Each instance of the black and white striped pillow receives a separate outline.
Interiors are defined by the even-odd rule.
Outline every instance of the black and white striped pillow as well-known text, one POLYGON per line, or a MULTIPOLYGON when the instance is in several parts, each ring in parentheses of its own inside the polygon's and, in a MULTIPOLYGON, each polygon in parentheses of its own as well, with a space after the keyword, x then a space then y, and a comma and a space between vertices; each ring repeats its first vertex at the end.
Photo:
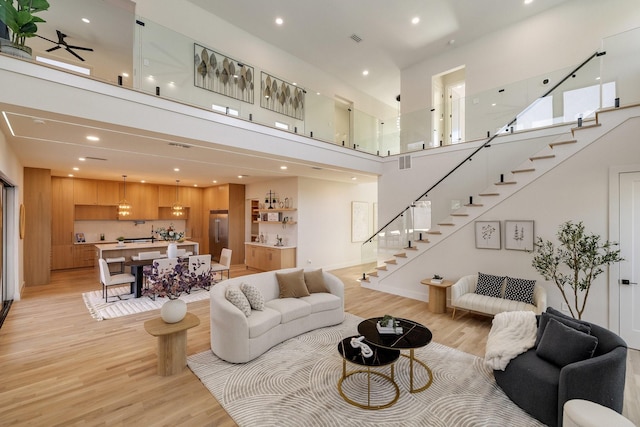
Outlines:
POLYGON ((534 298, 533 300, 534 289, 536 281, 532 280, 523 279, 507 277, 507 281, 504 298, 510 300, 519 301, 534 305, 534 298))
POLYGON ((502 285, 504 281, 505 276, 497 276, 485 274, 478 272, 478 280, 475 292, 476 294, 494 297, 501 298, 502 285))

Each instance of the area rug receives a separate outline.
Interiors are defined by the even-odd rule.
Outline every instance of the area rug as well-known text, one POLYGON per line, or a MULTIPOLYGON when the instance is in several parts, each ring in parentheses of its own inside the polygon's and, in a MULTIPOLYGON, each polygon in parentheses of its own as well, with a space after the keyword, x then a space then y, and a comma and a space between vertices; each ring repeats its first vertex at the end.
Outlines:
MULTIPOLYGON (((339 394, 337 385, 342 373, 342 359, 336 347, 343 338, 357 334, 357 325, 362 319, 347 313, 345 321, 337 326, 315 330, 279 344, 258 358, 246 364, 230 364, 219 359, 210 350, 188 357, 188 366, 239 426, 430 426, 440 427, 461 426, 543 426, 508 399, 495 383, 491 370, 484 366, 483 359, 433 342, 414 352, 417 358, 427 363, 433 373, 433 384, 423 392, 409 394, 409 358, 401 357, 395 364, 395 378, 400 390, 399 399, 392 407, 379 410, 365 410, 347 403, 339 394)), ((344 381, 343 390, 354 401, 367 403, 367 374, 356 374, 344 381)), ((375 376, 371 376, 371 402, 389 400, 395 392, 388 383, 382 382, 375 376)), ((427 382, 428 374, 419 365, 414 372, 414 384, 419 387, 427 382)), ((347 363, 347 371, 355 370, 358 366, 347 363)), ((388 366, 380 371, 389 374, 388 366)))
MULTIPOLYGON (((83 299, 89 312, 94 319, 98 320, 111 319, 123 316, 140 313, 153 310, 160 309, 168 298, 158 297, 155 301, 148 297, 134 298, 133 294, 127 294, 130 290, 128 285, 123 287, 108 288, 109 297, 109 301, 114 301, 106 303, 101 290, 88 292, 82 294, 83 299), (114 300, 119 295, 121 295, 121 300, 114 300)), ((188 294, 184 294, 179 298, 188 303, 196 301, 204 300, 209 298, 209 292, 205 290, 196 290, 188 294)))

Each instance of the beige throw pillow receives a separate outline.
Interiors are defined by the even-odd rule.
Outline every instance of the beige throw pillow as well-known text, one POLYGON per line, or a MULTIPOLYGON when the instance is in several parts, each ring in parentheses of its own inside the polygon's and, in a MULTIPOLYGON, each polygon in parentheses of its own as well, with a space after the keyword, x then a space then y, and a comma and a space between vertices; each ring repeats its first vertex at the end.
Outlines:
POLYGON ((330 292, 327 287, 324 278, 322 269, 304 272, 304 279, 309 293, 318 293, 323 292, 328 293, 330 292))
POLYGON ((251 314, 251 308, 250 304, 245 295, 240 289, 239 287, 228 287, 225 295, 226 299, 243 312, 246 317, 249 317, 251 314))
POLYGON ((264 311, 265 303, 264 298, 258 288, 252 284, 242 283, 240 286, 241 291, 243 292, 247 299, 252 309, 260 311, 264 311))
POLYGON ((297 298, 310 295, 304 280, 304 273, 302 269, 287 273, 276 273, 277 278, 280 291, 279 294, 279 298, 297 298))

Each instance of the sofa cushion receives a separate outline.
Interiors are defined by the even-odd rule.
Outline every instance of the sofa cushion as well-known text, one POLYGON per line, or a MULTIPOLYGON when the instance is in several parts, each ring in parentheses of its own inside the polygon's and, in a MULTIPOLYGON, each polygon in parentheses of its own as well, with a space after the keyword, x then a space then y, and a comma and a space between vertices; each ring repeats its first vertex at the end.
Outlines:
POLYGON ((534 280, 521 279, 517 278, 507 277, 507 279, 504 298, 517 301, 521 301, 530 304, 534 304, 534 300, 533 298, 535 285, 536 281, 534 280))
POLYGON ((265 303, 266 307, 276 310, 281 314, 281 323, 286 323, 296 319, 310 315, 312 311, 311 305, 301 299, 295 298, 281 298, 269 301, 265 303))
POLYGON ((243 292, 247 299, 252 309, 260 311, 264 310, 264 298, 261 293, 256 286, 246 283, 242 283, 240 286, 241 291, 243 292))
POLYGON ((269 331, 281 323, 281 314, 276 310, 266 308, 261 311, 253 311, 251 316, 247 319, 249 328, 249 338, 255 338, 260 336, 269 331))
POLYGON ((310 271, 304 271, 304 280, 309 293, 318 293, 320 292, 329 293, 328 289, 325 282, 323 272, 321 269, 310 271))
POLYGON ((494 315, 502 312, 511 311, 535 311, 536 307, 533 305, 524 303, 519 301, 515 301, 501 298, 491 297, 484 295, 479 295, 475 293, 467 293, 459 297, 455 302, 455 306, 459 308, 485 314, 494 315))
POLYGON ((239 309, 248 317, 251 315, 251 307, 249 302, 243 292, 238 287, 232 286, 227 288, 225 294, 226 299, 239 309))
POLYGON ((311 306, 311 312, 314 313, 336 309, 336 308, 340 308, 342 303, 340 298, 332 294, 328 293, 313 293, 309 296, 300 298, 302 300, 310 304, 311 306))
POLYGON ((586 333, 577 330, 558 321, 558 320, 551 318, 548 322, 536 351, 538 356, 560 367, 563 367, 569 364, 588 359, 592 357, 598 342, 597 338, 586 333))
POLYGON ((534 348, 538 346, 541 340, 549 320, 554 319, 563 324, 567 326, 582 332, 589 334, 591 329, 590 325, 586 323, 566 316, 557 311, 555 311, 561 315, 554 314, 554 310, 550 308, 540 316, 536 342, 534 345, 534 348))
POLYGON ((504 276, 497 276, 485 274, 479 272, 477 284, 475 292, 476 294, 494 297, 501 298, 502 291, 502 287, 504 280, 504 276))
POLYGON ((297 298, 310 295, 305 282, 304 275, 304 271, 301 269, 292 272, 284 273, 275 273, 277 279, 280 292, 279 293, 279 298, 297 298))

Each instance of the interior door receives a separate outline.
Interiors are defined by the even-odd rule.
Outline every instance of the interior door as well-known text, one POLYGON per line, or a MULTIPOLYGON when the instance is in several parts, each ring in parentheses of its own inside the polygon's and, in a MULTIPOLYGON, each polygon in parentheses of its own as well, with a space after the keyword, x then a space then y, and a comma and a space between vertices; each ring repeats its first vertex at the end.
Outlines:
POLYGON ((626 261, 620 263, 620 293, 619 309, 620 317, 620 335, 627 343, 629 347, 640 350, 640 285, 636 284, 640 281, 640 172, 620 173, 620 245, 621 255, 626 261))

